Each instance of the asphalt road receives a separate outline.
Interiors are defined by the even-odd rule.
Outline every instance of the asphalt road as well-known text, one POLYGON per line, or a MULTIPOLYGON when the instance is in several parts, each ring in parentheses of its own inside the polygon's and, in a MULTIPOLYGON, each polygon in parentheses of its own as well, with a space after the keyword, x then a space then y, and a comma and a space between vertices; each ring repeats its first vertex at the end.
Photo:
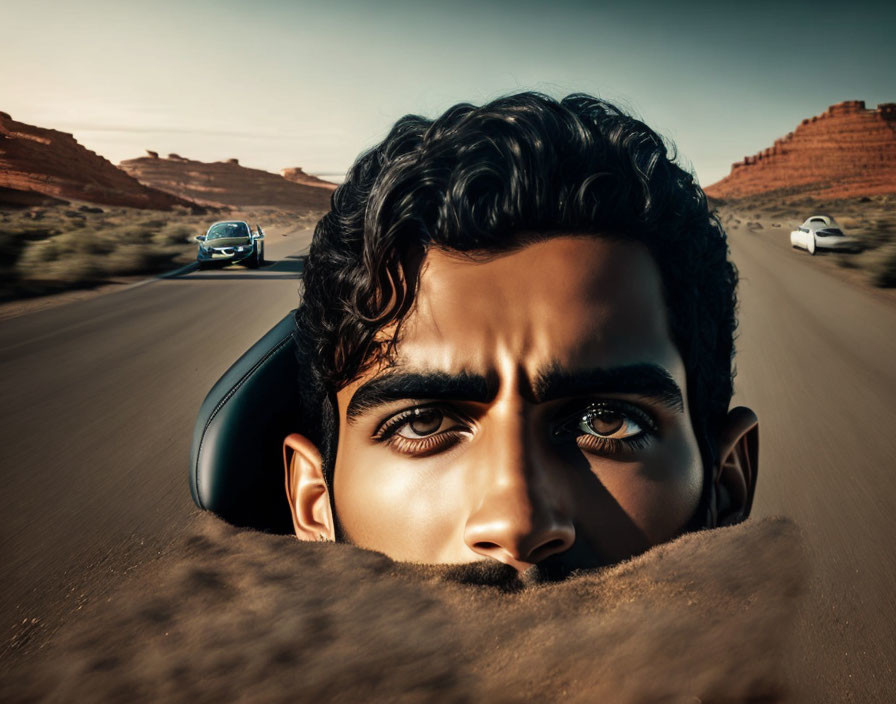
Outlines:
MULTIPOLYGON (((0 626, 21 643, 30 635, 37 645, 89 599, 101 598, 125 572, 153 557, 184 528, 193 511, 185 477, 195 412, 212 383, 247 347, 297 303, 297 279, 310 231, 268 237, 266 268, 189 273, 0 323, 2 490, 0 494, 0 559, 4 583, 0 596, 0 626)), ((896 619, 896 521, 896 307, 821 269, 809 255, 789 250, 782 231, 761 235, 731 231, 732 251, 743 276, 736 401, 754 407, 761 420, 761 463, 755 515, 790 515, 803 529, 815 571, 797 645, 820 696, 830 700, 882 701, 894 682, 896 619)))
POLYGON ((896 422, 896 306, 825 271, 811 255, 790 248, 787 231, 767 231, 761 234, 729 230, 733 255, 741 273, 741 306, 735 402, 754 407, 760 418, 760 471, 754 515, 784 514, 793 518, 804 532, 813 569, 812 587, 802 614, 798 645, 819 697, 827 701, 891 701, 896 687, 896 422))
POLYGON ((87 600, 96 600, 115 584, 115 577, 154 556, 182 530, 194 509, 187 484, 187 469, 193 424, 202 399, 221 374, 257 339, 298 304, 298 280, 311 232, 303 229, 285 236, 271 228, 265 242, 267 264, 257 271, 241 267, 193 272, 0 322, 0 474, 0 561, 3 584, 0 593, 0 654, 7 648, 10 638, 40 642, 87 600))

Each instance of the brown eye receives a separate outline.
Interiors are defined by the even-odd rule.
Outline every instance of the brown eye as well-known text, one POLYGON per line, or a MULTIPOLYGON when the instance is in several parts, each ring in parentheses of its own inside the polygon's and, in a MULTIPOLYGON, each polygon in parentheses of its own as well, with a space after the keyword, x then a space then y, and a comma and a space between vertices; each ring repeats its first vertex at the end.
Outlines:
POLYGON ((635 405, 622 400, 608 399, 595 402, 586 408, 563 418, 554 426, 553 437, 557 443, 568 443, 571 439, 586 454, 610 458, 631 457, 633 453, 647 448, 659 434, 659 428, 655 420, 646 412, 635 405))
POLYGON ((473 433, 472 423, 460 413, 436 406, 421 406, 408 409, 392 417, 378 430, 373 439, 384 444, 395 453, 413 458, 426 457, 447 451, 461 443, 473 433))
POLYGON ((424 409, 419 411, 408 421, 407 426, 410 431, 415 435, 419 437, 424 437, 432 434, 438 431, 442 426, 444 419, 444 415, 438 411, 433 409, 424 409))
POLYGON ((625 418, 619 414, 611 411, 598 411, 586 416, 583 420, 583 425, 587 425, 590 430, 595 433, 602 436, 610 436, 620 431, 625 424, 625 418))
POLYGON ((640 435, 651 430, 651 423, 645 418, 641 418, 641 414, 637 413, 633 409, 629 412, 608 408, 595 407, 588 410, 577 423, 577 429, 581 432, 591 436, 612 439, 628 439, 640 435))

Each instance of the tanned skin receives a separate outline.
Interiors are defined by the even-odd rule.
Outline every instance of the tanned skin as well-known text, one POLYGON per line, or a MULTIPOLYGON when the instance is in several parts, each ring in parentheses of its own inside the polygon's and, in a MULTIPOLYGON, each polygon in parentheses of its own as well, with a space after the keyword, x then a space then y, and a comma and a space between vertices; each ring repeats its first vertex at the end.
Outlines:
POLYGON ((670 335, 659 270, 647 249, 634 241, 575 234, 545 238, 511 252, 478 257, 434 248, 426 256, 413 309, 403 322, 394 363, 372 368, 337 393, 339 430, 333 485, 325 483, 319 450, 306 438, 294 433, 285 440, 287 487, 297 537, 310 541, 337 537, 334 506, 343 538, 401 561, 451 564, 494 559, 522 571, 548 560, 569 570, 615 563, 675 537, 693 525, 706 480, 711 483, 711 502, 697 521, 706 526, 735 522, 749 514, 756 474, 757 420, 748 408, 730 411, 718 440, 721 462, 705 473, 688 406, 685 367, 670 335))

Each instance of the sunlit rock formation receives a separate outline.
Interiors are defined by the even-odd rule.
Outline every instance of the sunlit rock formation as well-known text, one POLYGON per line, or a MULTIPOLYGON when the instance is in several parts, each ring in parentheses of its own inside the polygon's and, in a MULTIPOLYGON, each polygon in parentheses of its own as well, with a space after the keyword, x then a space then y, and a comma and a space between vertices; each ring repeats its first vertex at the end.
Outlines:
POLYGON ((772 192, 805 195, 825 199, 831 199, 896 193, 896 103, 881 104, 875 109, 866 109, 864 101, 845 101, 832 106, 820 115, 803 120, 794 131, 775 141, 771 147, 732 165, 731 173, 720 181, 706 188, 706 194, 714 198, 734 199, 772 192))

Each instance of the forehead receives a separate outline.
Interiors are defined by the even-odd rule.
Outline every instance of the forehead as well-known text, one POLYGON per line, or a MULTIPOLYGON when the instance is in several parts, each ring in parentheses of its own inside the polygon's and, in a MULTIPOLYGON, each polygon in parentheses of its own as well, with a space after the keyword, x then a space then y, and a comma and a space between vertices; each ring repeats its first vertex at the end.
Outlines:
POLYGON ((435 249, 428 253, 421 272, 415 306, 403 324, 396 361, 402 367, 486 373, 507 364, 534 374, 546 364, 560 364, 568 368, 620 365, 639 362, 658 362, 674 374, 680 361, 670 338, 659 270, 645 246, 635 242, 597 236, 555 236, 507 253, 491 256, 487 260, 473 259, 458 253, 435 249))

